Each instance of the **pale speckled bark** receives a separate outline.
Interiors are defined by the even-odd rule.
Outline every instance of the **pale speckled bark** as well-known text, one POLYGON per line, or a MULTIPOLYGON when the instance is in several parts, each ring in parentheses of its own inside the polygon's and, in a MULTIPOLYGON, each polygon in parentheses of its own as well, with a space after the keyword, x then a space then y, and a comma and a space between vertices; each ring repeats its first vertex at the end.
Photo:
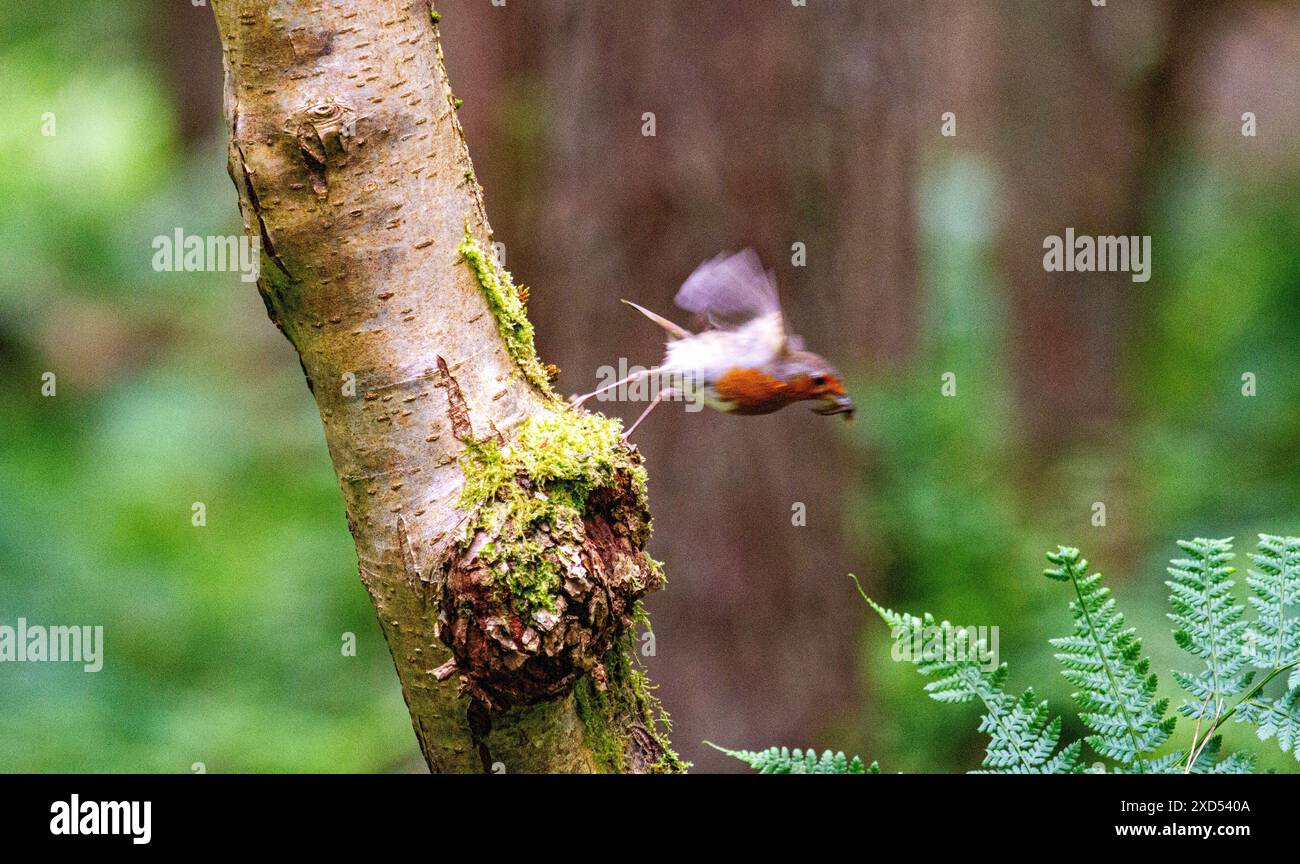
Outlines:
MULTIPOLYGON (((318 404, 358 553, 360 572, 382 622, 424 757, 433 771, 480 772, 499 761, 507 771, 601 771, 571 694, 556 701, 492 716, 489 730, 457 689, 455 679, 439 682, 431 672, 450 656, 433 631, 434 566, 463 515, 455 509, 463 478, 457 460, 462 450, 448 415, 449 390, 437 369, 442 357, 463 395, 476 435, 509 434, 528 416, 546 410, 548 399, 518 376, 473 274, 456 253, 467 226, 484 245, 491 233, 449 89, 429 2, 329 2, 218 0, 214 4, 226 70, 225 108, 231 131, 230 166, 247 232, 263 242, 262 273, 258 283, 271 317, 295 346, 318 404), (348 394, 348 376, 355 376, 355 395, 348 394)), ((630 754, 625 767, 635 770, 641 763, 630 754)))

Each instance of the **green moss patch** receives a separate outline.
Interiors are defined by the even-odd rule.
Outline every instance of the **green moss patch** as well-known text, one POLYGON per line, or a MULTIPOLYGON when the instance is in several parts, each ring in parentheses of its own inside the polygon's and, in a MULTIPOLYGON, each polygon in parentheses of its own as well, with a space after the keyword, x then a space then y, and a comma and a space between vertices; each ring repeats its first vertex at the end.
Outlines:
POLYGON ((652 773, 684 773, 689 766, 672 749, 667 737, 672 728, 669 717, 653 693, 645 675, 634 660, 636 645, 632 634, 624 634, 602 661, 608 682, 603 690, 597 687, 591 676, 585 676, 575 688, 576 709, 583 726, 584 740, 601 770, 610 773, 623 773, 636 770, 652 773), (627 765, 627 757, 632 749, 628 747, 629 724, 639 727, 646 733, 638 745, 638 756, 647 762, 639 765, 627 765))
MULTIPOLYGON (((508 352, 525 379, 541 393, 551 399, 559 399, 551 389, 547 372, 536 352, 533 327, 527 317, 525 306, 509 272, 498 265, 494 257, 480 247, 467 228, 465 236, 458 249, 475 276, 496 320, 498 329, 508 352)), ((467 170, 467 177, 473 176, 467 170)))
POLYGON ((622 442, 620 422, 584 412, 561 411, 526 420, 513 441, 502 444, 494 439, 468 444, 461 462, 466 479, 459 501, 460 508, 471 514, 467 524, 466 543, 480 530, 491 539, 477 552, 509 595, 511 605, 522 615, 539 609, 553 611, 564 568, 556 550, 560 544, 581 542, 582 521, 588 498, 596 488, 617 488, 620 473, 628 472, 641 507, 645 507, 646 473, 622 442))

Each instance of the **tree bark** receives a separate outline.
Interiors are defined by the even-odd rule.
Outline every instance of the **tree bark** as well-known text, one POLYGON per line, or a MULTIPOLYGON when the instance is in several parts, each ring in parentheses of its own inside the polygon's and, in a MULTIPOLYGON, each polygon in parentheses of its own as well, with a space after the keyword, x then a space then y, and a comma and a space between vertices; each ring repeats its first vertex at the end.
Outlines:
POLYGON ((261 244, 260 290, 272 320, 294 345, 317 403, 354 538, 361 572, 391 650, 422 752, 432 771, 562 772, 680 770, 632 650, 639 597, 660 584, 659 566, 643 552, 649 529, 640 456, 619 441, 616 423, 570 410, 550 391, 517 290, 489 253, 492 237, 442 60, 436 19, 428 3, 214 0, 226 71, 225 108, 231 135, 228 160, 247 234, 261 244))

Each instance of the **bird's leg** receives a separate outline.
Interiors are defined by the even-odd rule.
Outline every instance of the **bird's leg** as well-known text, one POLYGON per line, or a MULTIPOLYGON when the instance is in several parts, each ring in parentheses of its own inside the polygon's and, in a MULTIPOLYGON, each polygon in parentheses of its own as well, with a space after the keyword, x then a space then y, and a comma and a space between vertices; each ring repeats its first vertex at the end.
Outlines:
POLYGON ((674 388, 670 387, 662 390, 657 394, 648 406, 631 426, 622 434, 622 439, 625 443, 632 433, 651 412, 665 397, 675 392, 674 388))
POLYGON ((622 379, 599 388, 584 395, 572 397, 570 400, 571 407, 575 408, 579 407, 588 399, 601 393, 627 383, 633 380, 656 371, 656 369, 642 369, 629 375, 622 379))

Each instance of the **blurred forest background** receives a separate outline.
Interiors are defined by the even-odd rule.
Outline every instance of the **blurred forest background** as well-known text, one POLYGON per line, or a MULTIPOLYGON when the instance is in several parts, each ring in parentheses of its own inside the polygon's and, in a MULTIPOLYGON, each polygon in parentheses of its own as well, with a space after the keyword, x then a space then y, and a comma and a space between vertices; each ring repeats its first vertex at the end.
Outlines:
MULTIPOLYGON (((861 410, 854 425, 792 409, 760 419, 661 408, 635 436, 649 463, 656 532, 650 551, 665 562, 670 587, 650 600, 656 653, 645 661, 675 722, 674 744, 700 771, 743 768, 700 744, 835 747, 878 759, 886 771, 961 771, 979 764, 978 708, 930 703, 913 669, 890 661, 889 633, 856 596, 848 572, 888 606, 998 628, 1014 691, 1031 683, 1061 711, 1070 698, 1044 640, 1068 630, 1067 596, 1040 575, 1047 548, 1077 544, 1108 577, 1173 694, 1163 567, 1177 537, 1300 532, 1300 2, 1085 2, 994 0, 607 2, 439 0, 446 60, 491 218, 517 280, 529 285, 542 356, 560 366, 564 393, 590 390, 600 365, 658 360, 659 332, 616 301, 627 296, 663 313, 691 268, 719 251, 752 244, 777 271, 793 329, 844 369, 861 410), (1072 226, 1081 234, 1152 234, 1153 278, 1043 272, 1042 239, 1072 226), (1245 111, 1258 116, 1258 136, 1240 134, 1245 111), (956 114, 957 136, 940 135, 942 113, 956 114), (944 372, 956 374, 957 396, 939 395, 944 372), (1242 396, 1242 373, 1257 375, 1258 396, 1242 396), (656 137, 640 134, 645 111, 656 113, 656 137), (806 244, 807 266, 791 266, 795 242, 806 244), (1092 525, 1093 502, 1105 502, 1106 526, 1092 525), (792 525, 794 503, 807 505, 807 526, 792 525)), ((0 250, 0 623, 103 624, 107 659, 97 675, 69 663, 0 665, 0 770, 227 771, 397 771, 423 768, 389 657, 361 583, 317 413, 293 353, 237 273, 154 273, 151 240, 157 235, 239 233, 235 192, 226 174, 220 50, 210 9, 187 1, 1 3, 0 250), (191 502, 207 504, 207 527, 191 527, 191 502), (58 374, 57 397, 39 395, 44 371, 58 374), (358 635, 357 657, 341 656, 345 632, 358 635), (57 135, 41 135, 45 112, 55 113, 57 135)), ((1290 760, 1238 726, 1228 736, 1282 768, 1290 760)), ((601 404, 630 420, 642 406, 601 404)))

